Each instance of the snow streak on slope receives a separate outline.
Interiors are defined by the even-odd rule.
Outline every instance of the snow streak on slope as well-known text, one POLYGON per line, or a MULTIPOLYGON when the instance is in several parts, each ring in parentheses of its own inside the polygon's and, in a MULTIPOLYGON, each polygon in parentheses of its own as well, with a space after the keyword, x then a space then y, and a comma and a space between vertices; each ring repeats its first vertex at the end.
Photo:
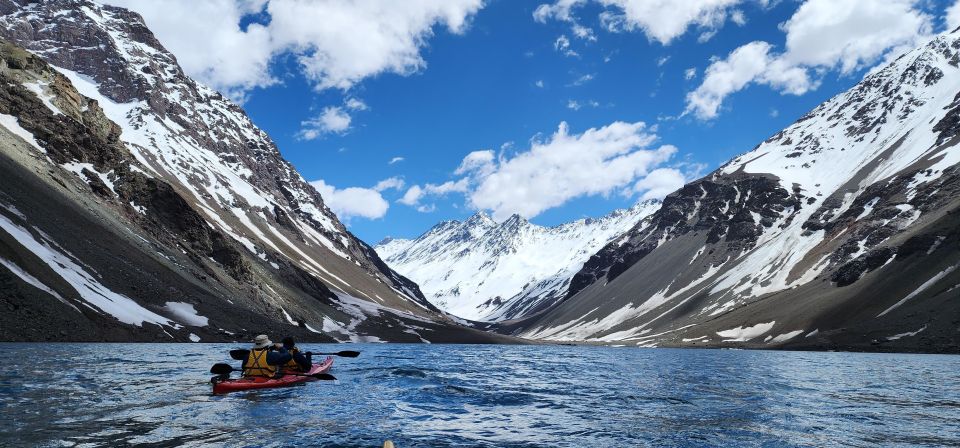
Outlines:
POLYGON ((417 282, 432 303, 452 314, 466 319, 494 321, 521 317, 564 296, 571 277, 594 252, 636 225, 659 207, 659 201, 645 201, 627 210, 618 210, 599 219, 583 219, 550 228, 534 225, 516 215, 499 224, 495 222, 483 212, 479 212, 465 222, 452 221, 442 222, 415 240, 387 239, 375 248, 392 268, 417 282))
MULTIPOLYGON (((83 95, 97 100, 107 116, 122 127, 121 139, 150 174, 172 183, 213 227, 236 240, 254 256, 274 267, 283 258, 324 282, 328 287, 356 296, 398 308, 424 310, 429 308, 413 284, 389 270, 369 247, 351 235, 326 206, 318 194, 281 155, 269 137, 252 123, 243 110, 212 90, 189 79, 134 12, 86 1, 57 0, 37 3, 14 0, 14 9, 0 18, 5 37, 20 43, 58 68, 83 95)), ((42 85, 28 87, 52 107, 42 85)))
POLYGON ((573 295, 554 308, 521 324, 519 335, 552 339, 624 340, 646 346, 663 341, 677 345, 716 343, 810 344, 841 337, 870 347, 865 331, 921 318, 918 312, 900 311, 903 315, 884 314, 887 309, 899 310, 895 302, 907 296, 912 307, 919 308, 910 290, 936 297, 943 289, 928 286, 951 283, 956 254, 955 214, 960 186, 960 153, 955 147, 960 129, 960 31, 938 36, 863 79, 857 86, 827 101, 784 130, 705 177, 691 183, 664 199, 663 207, 651 216, 649 226, 635 229, 588 260, 570 283, 573 295), (731 329, 762 329, 767 340, 731 336, 731 329), (833 331, 839 326, 863 325, 857 334, 833 331), (799 339, 800 329, 819 329, 799 339), (900 278, 908 268, 918 272, 900 278))

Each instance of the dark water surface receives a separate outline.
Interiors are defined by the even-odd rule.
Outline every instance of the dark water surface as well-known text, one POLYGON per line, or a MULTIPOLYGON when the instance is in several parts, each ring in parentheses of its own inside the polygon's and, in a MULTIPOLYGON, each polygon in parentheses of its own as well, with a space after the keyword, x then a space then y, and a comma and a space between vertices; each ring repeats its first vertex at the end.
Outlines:
POLYGON ((226 352, 236 344, 0 344, 6 360, 0 372, 0 446, 118 446, 140 444, 155 446, 379 446, 390 438, 400 447, 440 446, 593 447, 649 446, 960 446, 960 356, 541 346, 389 345, 367 344, 309 345, 313 351, 362 350, 359 359, 338 359, 332 371, 339 381, 309 383, 299 387, 212 396, 208 370, 212 363, 230 361, 226 352))

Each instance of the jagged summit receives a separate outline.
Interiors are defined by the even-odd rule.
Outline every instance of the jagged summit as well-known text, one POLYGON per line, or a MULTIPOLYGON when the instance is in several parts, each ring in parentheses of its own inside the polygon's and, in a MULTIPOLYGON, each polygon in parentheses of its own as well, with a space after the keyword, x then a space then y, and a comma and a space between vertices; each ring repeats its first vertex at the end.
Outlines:
POLYGON ((538 316, 504 330, 539 338, 581 340, 618 340, 640 345, 684 345, 917 350, 924 351, 957 350, 956 320, 960 310, 955 299, 960 281, 960 237, 956 211, 960 203, 960 152, 955 150, 960 110, 960 36, 955 32, 941 35, 865 77, 862 82, 813 109, 795 123, 712 173, 668 196, 646 226, 637 227, 590 258, 573 278, 565 301, 538 316))
POLYGON ((481 210, 465 221, 445 221, 414 240, 397 240, 377 245, 376 249, 393 268, 417 281, 430 301, 454 315, 475 320, 505 320, 527 315, 537 311, 563 296, 571 276, 590 255, 605 244, 639 223, 659 206, 659 201, 644 201, 626 210, 618 210, 602 218, 585 218, 552 227, 545 227, 533 224, 516 214, 498 224, 481 210))
MULTIPOLYGON (((191 334, 203 340, 222 339, 267 327, 289 327, 308 336, 346 340, 490 340, 486 335, 457 327, 424 298, 415 284, 387 267, 370 247, 350 233, 324 203, 321 197, 280 154, 270 137, 254 125, 241 108, 185 75, 172 55, 164 49, 136 13, 86 0, 0 0, 0 37, 37 55, 27 67, 15 49, 7 50, 4 110, 9 118, 1 123, 8 139, 2 141, 3 173, 27 186, 56 179, 53 184, 20 191, 4 182, 0 202, 11 224, 0 231, 0 237, 11 244, 0 249, 0 278, 20 285, 37 283, 65 300, 44 308, 27 285, 9 298, 33 316, 58 315, 57 307, 85 305, 100 300, 83 295, 88 288, 56 289, 65 273, 57 274, 24 261, 40 256, 41 247, 66 247, 92 279, 104 275, 103 294, 113 291, 158 317, 150 317, 160 330, 147 332, 137 339, 188 339, 170 329, 189 320, 166 308, 169 301, 177 311, 191 306, 210 321, 191 334), (55 222, 61 220, 89 223, 71 235, 55 222), (45 203, 73 204, 79 206, 48 210, 45 203)), ((92 306, 106 315, 77 315, 71 325, 83 328, 90 339, 129 339, 135 332, 121 308, 92 306)), ((0 319, 3 338, 37 319, 0 319)))

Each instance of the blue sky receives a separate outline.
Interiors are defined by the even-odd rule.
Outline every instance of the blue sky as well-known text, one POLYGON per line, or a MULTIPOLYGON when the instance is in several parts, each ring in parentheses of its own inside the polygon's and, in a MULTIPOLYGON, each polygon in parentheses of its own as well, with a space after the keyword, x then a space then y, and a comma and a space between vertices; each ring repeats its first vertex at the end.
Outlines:
MULTIPOLYGON (((351 11, 352 27, 329 32, 352 39, 332 50, 298 35, 294 21, 275 32, 269 24, 304 16, 302 4, 247 0, 211 2, 211 13, 225 18, 222 43, 235 38, 240 44, 234 73, 205 67, 207 53, 226 50, 178 42, 191 36, 189 26, 177 19, 176 0, 160 10, 132 3, 190 73, 240 100, 255 123, 271 135, 284 155, 310 181, 318 181, 321 192, 357 236, 373 244, 386 236, 415 237, 443 219, 464 219, 481 207, 502 218, 516 211, 538 224, 553 225, 586 216, 599 216, 644 198, 658 196, 746 151, 821 102, 858 82, 871 68, 948 26, 947 2, 894 0, 864 2, 703 0, 693 9, 693 21, 672 16, 688 6, 671 6, 670 2, 631 0, 491 1, 464 0, 456 7, 450 2, 402 20, 383 19, 365 9, 351 11), (363 32, 350 36, 351 28, 363 29, 365 21, 386 20, 388 27, 402 29, 398 45, 363 32), (377 54, 353 57, 368 48, 387 48, 377 54), (476 163, 457 170, 472 151, 476 163), (359 46, 342 55, 336 52, 355 43, 359 46), (560 136, 554 135, 563 121, 568 129, 560 136), (259 31, 271 37, 254 41, 259 31)), ((216 26, 197 28, 196 33, 216 33, 216 26)), ((314 33, 318 21, 305 24, 314 33)), ((335 2, 329 8, 351 8, 335 2)))

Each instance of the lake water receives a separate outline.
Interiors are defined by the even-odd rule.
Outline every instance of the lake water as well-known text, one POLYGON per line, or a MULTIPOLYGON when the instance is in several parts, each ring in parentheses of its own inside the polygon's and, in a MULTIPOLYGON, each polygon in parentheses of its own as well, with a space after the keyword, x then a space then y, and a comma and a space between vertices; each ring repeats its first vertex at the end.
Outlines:
POLYGON ((212 396, 208 370, 213 363, 230 361, 226 352, 236 344, 0 344, 7 360, 0 372, 0 446, 111 446, 142 443, 154 446, 380 446, 388 438, 399 447, 459 446, 562 447, 673 446, 960 446, 960 356, 546 346, 391 345, 367 344, 303 345, 314 351, 361 350, 360 358, 337 360, 331 372, 338 382, 312 382, 298 387, 212 396))

